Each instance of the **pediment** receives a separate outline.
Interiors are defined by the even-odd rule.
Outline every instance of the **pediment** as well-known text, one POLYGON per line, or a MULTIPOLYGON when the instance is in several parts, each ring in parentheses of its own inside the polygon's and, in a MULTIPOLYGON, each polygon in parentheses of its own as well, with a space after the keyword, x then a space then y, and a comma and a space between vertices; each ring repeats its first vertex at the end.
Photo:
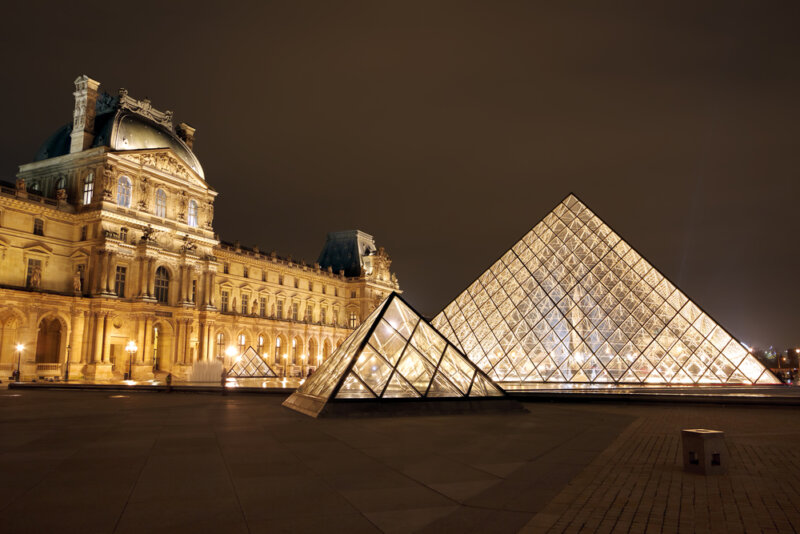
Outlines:
POLYGON ((53 253, 53 249, 43 243, 39 242, 34 242, 22 247, 26 253, 30 253, 46 255, 50 255, 53 253))
POLYGON ((170 148, 159 149, 136 151, 131 151, 119 154, 121 158, 134 162, 144 167, 148 167, 177 177, 186 181, 190 184, 197 187, 208 188, 206 182, 170 148))
POLYGON ((84 259, 89 257, 90 256, 89 252, 85 249, 76 249, 70 256, 71 259, 76 260, 84 259))

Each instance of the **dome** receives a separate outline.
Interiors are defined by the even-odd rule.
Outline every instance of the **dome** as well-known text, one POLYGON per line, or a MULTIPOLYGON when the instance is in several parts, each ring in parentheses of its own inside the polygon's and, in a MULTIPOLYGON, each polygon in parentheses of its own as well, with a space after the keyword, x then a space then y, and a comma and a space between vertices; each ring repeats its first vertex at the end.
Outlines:
MULTIPOLYGON (((98 110, 95 120, 95 137, 91 146, 96 147, 107 146, 113 151, 122 151, 169 148, 204 180, 204 172, 197 157, 173 129, 162 122, 156 122, 134 111, 114 106, 109 111, 107 102, 103 102, 103 108, 98 110)), ((35 162, 64 155, 70 153, 70 135, 72 131, 72 123, 60 128, 46 140, 37 152, 35 162)), ((97 107, 100 108, 100 100, 97 107)))

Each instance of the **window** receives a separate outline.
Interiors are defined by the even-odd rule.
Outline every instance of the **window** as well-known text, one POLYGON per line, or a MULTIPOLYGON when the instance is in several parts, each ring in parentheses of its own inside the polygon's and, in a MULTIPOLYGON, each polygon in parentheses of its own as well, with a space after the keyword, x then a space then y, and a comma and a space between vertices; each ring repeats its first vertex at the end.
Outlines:
POLYGON ((224 263, 223 266, 223 274, 229 274, 229 265, 228 263, 224 263))
POLYGON ((292 343, 292 355, 291 353, 292 364, 297 364, 298 349, 297 344, 297 340, 293 338, 292 343))
POLYGON ((164 304, 168 303, 169 289, 169 273, 165 267, 162 266, 157 268, 155 275, 155 297, 157 301, 164 304))
POLYGON ((116 266, 115 285, 115 294, 119 297, 124 297, 125 295, 126 269, 127 270, 125 266, 116 266))
POLYGON ((281 344, 281 338, 279 337, 277 338, 276 339, 275 350, 274 359, 275 363, 280 363, 281 355, 280 356, 281 344))
POLYGON ((305 311, 305 322, 312 323, 313 308, 312 304, 308 303, 306 306, 305 311))
POLYGON ((88 231, 88 227, 85 225, 81 226, 80 241, 84 241, 87 240, 88 231))
POLYGON ((266 298, 262 296, 259 300, 259 314, 262 318, 266 316, 266 298))
MULTIPOLYGON (((41 277, 41 273, 42 261, 38 259, 29 258, 28 261, 26 277, 26 287, 31 287, 31 283, 33 278, 34 272, 38 272, 38 276, 41 277)), ((39 284, 41 283, 41 279, 39 279, 39 284)))
POLYGON ((243 354, 245 350, 246 344, 246 337, 243 333, 238 336, 238 344, 239 354, 243 354))
POLYGON ((296 321, 298 320, 299 310, 299 304, 297 303, 293 303, 292 306, 292 320, 296 321))
POLYGON ((191 301, 192 303, 196 303, 197 286, 197 281, 198 280, 194 279, 191 282, 191 301))
POLYGON ((221 294, 221 310, 222 312, 226 312, 228 311, 229 299, 229 295, 228 291, 222 291, 221 294))
POLYGON ((283 300, 278 300, 276 304, 276 314, 278 318, 283 318, 283 300))
POLYGON ((94 177, 93 173, 89 173, 86 177, 84 181, 83 188, 83 204, 86 205, 90 204, 92 202, 94 189, 94 177))
POLYGON ((125 227, 121 227, 120 230, 119 235, 119 239, 122 241, 126 242, 128 237, 128 229, 125 227))
POLYGON ((266 271, 262 271, 262 281, 265 282, 267 281, 267 276, 266 271))
POLYGON ((129 178, 125 176, 121 176, 118 180, 117 195, 117 203, 118 205, 126 208, 130 207, 131 201, 131 182, 129 178))
POLYGON ((282 274, 278 276, 278 283, 281 285, 285 284, 284 283, 284 278, 282 274))
POLYGON ((259 355, 263 355, 264 351, 264 343, 265 341, 263 336, 259 334, 258 338, 258 342, 257 351, 259 355))
POLYGON ((249 295, 247 294, 242 294, 241 297, 241 314, 243 315, 247 315, 248 313, 248 307, 249 295))
POLYGON ((295 288, 299 288, 299 280, 295 278, 294 282, 294 286, 295 288))
POLYGON ((36 218, 35 217, 34 222, 33 233, 36 235, 43 236, 44 234, 43 227, 44 229, 44 222, 42 219, 36 218))
POLYGON ((352 311, 351 311, 349 315, 349 324, 350 328, 356 328, 358 325, 358 316, 356 312, 352 311))
POLYGON ((356 298, 357 293, 355 292, 357 291, 351 291, 350 296, 350 298, 356 298))
POLYGON ((166 214, 167 194, 161 189, 156 190, 155 209, 155 215, 162 218, 166 218, 166 214))
POLYGON ((225 338, 224 334, 221 332, 217 334, 216 344, 217 346, 217 358, 222 358, 224 354, 224 350, 225 338))
POLYGON ((244 266, 243 269, 243 277, 248 278, 249 276, 249 270, 247 266, 244 266))
POLYGON ((325 324, 327 319, 327 309, 323 307, 320 311, 320 322, 323 324, 325 324))
POLYGON ((193 199, 189 201, 188 210, 188 222, 189 226, 194 227, 198 227, 198 203, 193 199))

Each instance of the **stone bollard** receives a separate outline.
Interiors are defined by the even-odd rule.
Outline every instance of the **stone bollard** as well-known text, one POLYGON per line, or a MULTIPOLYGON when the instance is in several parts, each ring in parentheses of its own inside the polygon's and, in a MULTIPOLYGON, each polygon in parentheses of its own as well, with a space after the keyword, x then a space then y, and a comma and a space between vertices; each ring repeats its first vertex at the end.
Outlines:
POLYGON ((725 442, 725 435, 723 431, 704 429, 684 429, 681 431, 683 446, 683 463, 685 471, 698 474, 722 474, 726 472, 728 459, 727 448, 725 442))

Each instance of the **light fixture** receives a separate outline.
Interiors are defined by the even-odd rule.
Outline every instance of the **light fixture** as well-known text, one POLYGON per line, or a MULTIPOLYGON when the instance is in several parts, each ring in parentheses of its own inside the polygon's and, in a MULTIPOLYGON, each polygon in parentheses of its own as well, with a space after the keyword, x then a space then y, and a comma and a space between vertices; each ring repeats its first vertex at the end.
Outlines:
POLYGON ((225 354, 230 357, 232 357, 236 355, 237 353, 237 349, 233 346, 232 345, 226 348, 225 354))
POLYGON ((24 345, 20 343, 19 342, 16 346, 16 350, 19 352, 20 352, 24 349, 24 345))

